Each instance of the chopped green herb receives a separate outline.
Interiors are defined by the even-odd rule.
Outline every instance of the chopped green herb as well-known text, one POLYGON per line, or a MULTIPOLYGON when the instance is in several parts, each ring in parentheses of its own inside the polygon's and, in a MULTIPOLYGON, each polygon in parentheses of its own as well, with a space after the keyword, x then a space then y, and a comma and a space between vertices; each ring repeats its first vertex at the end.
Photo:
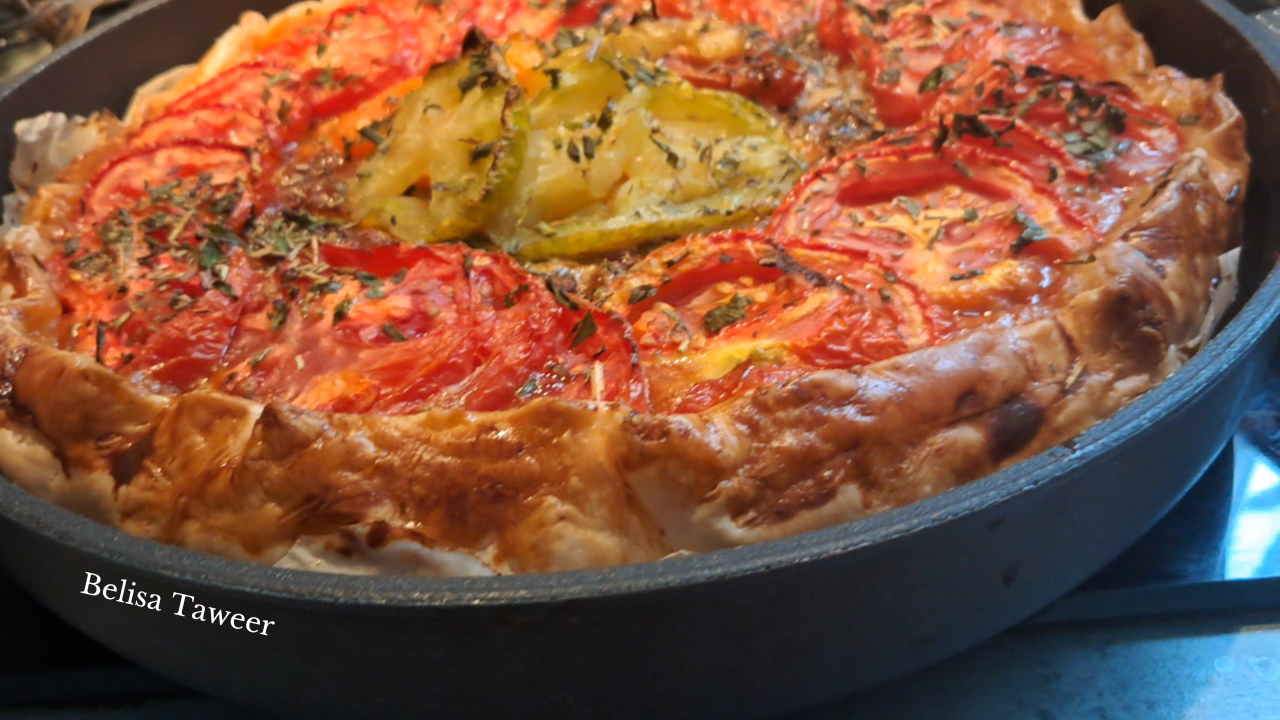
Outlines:
POLYGON ((226 255, 216 242, 209 240, 205 240, 200 246, 200 252, 199 263, 200 267, 207 270, 212 268, 227 261, 226 255))
POLYGON ((628 299, 629 304, 638 304, 653 297, 657 294, 657 288, 649 284, 644 284, 634 287, 628 299))
POLYGON ((507 293, 504 297, 503 304, 505 308, 512 308, 518 301, 519 297, 530 290, 530 286, 522 283, 512 290, 507 293))
POLYGON ((521 398, 526 398, 531 396, 540 390, 540 377, 537 373, 533 373, 528 379, 516 392, 516 395, 521 398))
POLYGON ((708 333, 713 335, 717 334, 726 328, 744 319, 746 308, 754 302, 751 298, 734 294, 729 302, 711 310, 705 314, 703 324, 704 328, 708 333))
POLYGON ((271 329, 276 330, 283 328, 286 323, 290 313, 290 307, 288 303, 283 300, 277 299, 272 302, 273 311, 269 316, 271 329))
POLYGON ((598 327, 592 312, 587 312, 580 321, 573 326, 573 337, 570 348, 576 348, 581 345, 597 333, 598 327))
POLYGON ((101 274, 110 266, 111 262, 110 258, 101 252, 92 252, 70 262, 68 266, 72 269, 80 272, 89 277, 95 276, 101 274))
POLYGON ((920 83, 918 87, 918 92, 921 93, 936 91, 944 80, 946 72, 945 66, 940 65, 928 74, 920 83))
POLYGON ((1127 113, 1119 107, 1108 103, 1103 107, 1102 116, 1103 125, 1113 134, 1119 135, 1125 132, 1127 125, 1127 113))
POLYGON ((483 142, 478 144, 473 150, 470 157, 470 161, 474 163, 486 158, 490 157, 493 153, 496 143, 494 142, 483 142))
POLYGON ((917 201, 911 198, 903 196, 896 197, 896 203, 905 210, 914 222, 918 222, 920 216, 922 211, 921 207, 917 201))
POLYGON ((212 287, 223 294, 235 301, 239 301, 239 297, 232 286, 224 280, 220 279, 212 281, 212 287))
POLYGON ((1012 251, 1015 255, 1033 243, 1048 239, 1051 235, 1032 218, 1020 210, 1014 212, 1014 221, 1022 228, 1022 232, 1012 246, 1012 251))
POLYGON ((399 343, 405 342, 407 339, 400 329, 393 323, 387 322, 382 325, 382 329, 385 335, 394 342, 399 343))
POLYGON ((380 149, 384 147, 387 141, 387 137, 384 133, 390 125, 390 118, 378 121, 360 128, 357 132, 360 136, 380 149))
POLYGON ((579 305, 571 298, 566 293, 559 285, 555 283, 548 277, 545 282, 547 288, 551 293, 554 299, 563 306, 573 311, 579 310, 579 305))
POLYGON ((348 297, 339 302, 334 311, 333 316, 333 322, 336 323, 343 321, 348 317, 354 303, 354 298, 348 297))

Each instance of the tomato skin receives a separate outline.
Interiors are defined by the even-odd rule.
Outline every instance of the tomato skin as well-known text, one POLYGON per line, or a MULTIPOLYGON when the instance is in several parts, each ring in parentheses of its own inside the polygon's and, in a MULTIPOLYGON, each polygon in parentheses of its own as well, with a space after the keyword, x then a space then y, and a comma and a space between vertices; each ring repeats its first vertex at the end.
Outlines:
POLYGON ((918 285, 926 297, 919 303, 941 312, 930 317, 938 333, 949 336, 1005 316, 1027 321, 1041 315, 1044 301, 1061 287, 1059 264, 1084 257, 1103 238, 1097 226, 1117 203, 1110 193, 1078 198, 1068 189, 1086 181, 1087 173, 1048 141, 1028 129, 1012 126, 994 138, 969 133, 914 137, 910 131, 861 148, 811 171, 772 217, 768 232, 781 247, 822 272, 831 272, 817 259, 805 260, 805 248, 826 248, 873 258, 902 281, 918 285), (1044 167, 1056 160, 1056 178, 1051 182, 1044 167))
MULTIPOLYGON (((158 240, 190 247, 210 222, 239 233, 250 216, 274 218, 280 164, 307 160, 301 150, 327 127, 350 137, 435 62, 454 56, 472 27, 498 40, 518 31, 546 40, 559 28, 590 24, 607 12, 626 18, 639 4, 614 7, 595 0, 542 7, 519 0, 358 3, 309 18, 262 42, 251 61, 228 69, 155 113, 86 186, 78 229, 85 247, 51 262, 68 314, 90 320, 68 344, 167 392, 186 392, 210 380, 227 391, 333 412, 404 414, 432 406, 501 411, 543 397, 624 403, 639 411, 698 412, 767 384, 786 382, 814 371, 862 366, 929 345, 975 325, 963 317, 1010 314, 1059 290, 1059 265, 1086 254, 1121 210, 1124 187, 1155 178, 1182 150, 1180 135, 1167 114, 1143 106, 1123 87, 1104 84, 1100 61, 1083 43, 1055 29, 1029 24, 996 0, 839 1, 657 0, 661 17, 717 16, 729 22, 757 24, 774 37, 786 36, 810 18, 824 47, 864 67, 877 109, 889 125, 907 128, 813 170, 770 221, 768 233, 737 231, 681 240, 658 250, 616 281, 603 310, 557 290, 506 257, 455 246, 368 246, 354 231, 319 249, 323 263, 337 270, 328 292, 281 280, 281 270, 235 253, 224 289, 212 289, 213 273, 194 258, 149 254, 158 240), (136 236, 126 250, 152 264, 94 278, 76 276, 72 264, 106 248, 102 225, 125 209, 136 222, 189 209, 148 199, 151 189, 175 181, 190 184, 206 173, 215 194, 241 193, 234 212, 219 218, 198 207, 184 226, 136 236), (1111 135, 1130 147, 1106 160, 1068 153, 1072 133, 1101 116, 1068 109, 1077 92, 1104 99, 1128 121, 1111 135), (911 213, 903 199, 956 211, 963 200, 983 209, 977 220, 942 220, 927 245, 903 219, 911 213), (1059 94, 1042 96, 1014 121, 1010 107, 1039 96, 1051 83, 1059 94), (922 91, 926 78, 946 64, 954 71, 922 91), (104 344, 93 336, 96 322, 112 323, 104 344), (174 292, 192 300, 190 307, 168 308, 174 292), (942 126, 953 136, 930 146, 942 126), (971 117, 967 136, 954 129, 971 117), (300 290, 311 307, 294 305, 300 290)), ((796 62, 775 56, 710 64, 675 54, 667 65, 699 87, 732 91, 782 110, 794 105, 806 81, 796 62)), ((351 148, 355 161, 375 147, 366 143, 351 148)))
POLYGON ((432 60, 434 48, 424 47, 416 17, 393 4, 382 5, 363 3, 339 8, 323 19, 317 18, 314 24, 292 29, 289 36, 260 49, 259 54, 265 63, 288 66, 299 73, 301 90, 313 115, 318 119, 333 117, 353 109, 363 101, 410 77, 421 74, 432 60))
POLYGON ((131 206, 148 197, 148 188, 156 188, 176 180, 189 180, 209 173, 213 187, 228 187, 251 175, 251 162, 244 149, 231 146, 188 141, 163 145, 121 155, 102 169, 86 186, 82 204, 85 218, 92 222, 98 222, 120 209, 131 206))
MULTIPOLYGON (((1106 81, 1105 67, 1102 59, 1088 42, 1059 28, 1045 26, 1030 22, 1002 23, 986 20, 971 25, 954 40, 943 56, 942 62, 955 66, 963 61, 965 70, 942 85, 955 87, 959 92, 949 97, 960 96, 993 73, 999 75, 1008 73, 1010 67, 1024 68, 1034 66, 1046 72, 1089 82, 1106 81)), ((1004 85, 998 81, 992 87, 1004 85)))
POLYGON ((142 148, 177 142, 213 142, 246 149, 261 147, 265 149, 274 147, 275 143, 269 141, 274 135, 274 129, 255 115, 247 113, 242 109, 226 105, 212 105, 203 107, 185 109, 161 115, 150 120, 129 137, 128 143, 131 147, 142 148))
POLYGON ((938 96, 936 87, 930 90, 925 81, 944 62, 946 51, 955 40, 974 28, 1018 19, 1013 9, 992 0, 929 0, 909 4, 899 9, 891 9, 887 3, 870 3, 849 8, 820 8, 829 27, 819 30, 819 39, 828 50, 845 55, 864 69, 878 115, 889 127, 907 127, 920 121, 938 96))
POLYGON ((178 98, 163 109, 163 114, 168 115, 201 109, 219 107, 234 107, 253 115, 274 131, 276 144, 287 144, 300 138, 308 129, 312 114, 301 75, 286 63, 275 61, 260 61, 242 64, 228 69, 178 98))
POLYGON ((754 57, 740 57, 714 63, 680 54, 672 54, 663 59, 665 66, 698 88, 733 92, 754 101, 779 110, 787 110, 795 104, 805 89, 806 79, 798 64, 794 61, 767 53, 754 57))
POLYGON ((165 392, 182 393, 196 389, 218 367, 229 347, 247 295, 261 279, 249 266, 241 252, 232 257, 227 282, 233 294, 212 289, 199 295, 192 306, 158 325, 141 346, 131 350, 135 357, 117 366, 119 372, 146 378, 165 392))
MULTIPOLYGON (((1125 188, 1149 183, 1171 168, 1184 151, 1185 144, 1173 118, 1162 109, 1147 107, 1136 99, 1129 88, 1121 84, 1081 80, 1035 66, 1035 73, 1022 66, 996 66, 956 79, 957 93, 940 102, 933 112, 939 122, 947 122, 957 113, 975 114, 994 127, 1006 126, 1012 113, 1018 116, 1019 131, 1013 138, 1032 136, 1044 150, 1041 156, 1069 166, 1085 167, 1095 172, 1098 177, 1084 180, 1092 187, 1099 180, 1111 188, 1125 188), (1098 135, 1106 142, 1101 146, 1089 147, 1098 135), (971 92, 975 87, 985 90, 981 95, 971 92)), ((1047 163, 1039 162, 1037 172, 1049 173, 1047 163)))
POLYGON ((730 231, 686 238, 656 250, 613 283, 604 304, 632 322, 657 412, 696 412, 768 383, 779 383, 820 369, 845 369, 882 360, 931 343, 934 331, 929 315, 906 283, 891 289, 883 267, 864 255, 845 254, 825 248, 814 251, 847 280, 859 282, 842 282, 807 265, 803 259, 786 253, 757 231, 730 231))
POLYGON ((853 11, 841 0, 817 0, 815 12, 817 19, 815 26, 816 35, 821 45, 838 57, 851 60, 857 45, 856 28, 850 17, 853 11))
POLYGON ((539 397, 623 402, 638 410, 647 410, 647 385, 634 362, 629 330, 621 319, 562 294, 569 307, 556 300, 545 281, 521 269, 506 256, 450 245, 411 247, 395 245, 362 250, 332 246, 322 248, 322 257, 342 274, 360 273, 323 297, 308 317, 292 311, 273 328, 269 316, 282 310, 266 305, 239 325, 240 345, 228 355, 236 377, 229 389, 255 397, 285 400, 306 408, 336 412, 405 414, 431 407, 456 407, 476 411, 507 410, 539 397))

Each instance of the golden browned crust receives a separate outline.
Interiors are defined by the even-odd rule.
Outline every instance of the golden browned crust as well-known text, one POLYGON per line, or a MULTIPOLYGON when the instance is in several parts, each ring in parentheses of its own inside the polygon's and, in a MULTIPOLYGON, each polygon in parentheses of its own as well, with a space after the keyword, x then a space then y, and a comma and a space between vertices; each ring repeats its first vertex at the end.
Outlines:
MULTIPOLYGON (((203 392, 168 398, 150 394, 89 358, 55 349, 47 341, 60 311, 34 258, 39 243, 28 227, 10 231, 0 273, 0 471, 33 493, 143 537, 259 562, 281 562, 301 540, 340 555, 366 555, 406 543, 474 558, 492 572, 548 571, 654 560, 676 551, 702 551, 766 540, 861 517, 951 489, 1060 443, 1112 413, 1168 376, 1196 349, 1221 255, 1236 241, 1248 164, 1240 115, 1223 93, 1220 80, 1193 80, 1154 64, 1147 48, 1116 9, 1088 25, 1072 3, 1036 3, 1050 20, 1089 37, 1143 100, 1201 120, 1185 129, 1189 151, 1172 173, 1137 193, 1092 262, 1070 268, 1074 297, 1051 317, 1022 327, 984 330, 944 346, 926 349, 853 371, 819 373, 787 385, 762 389, 697 415, 647 416, 614 406, 546 399, 500 414, 435 411, 407 417, 330 415, 203 392)), ((200 68, 214 67, 244 36, 226 37, 200 68)), ((460 566, 423 561, 417 572, 451 572, 460 566)))

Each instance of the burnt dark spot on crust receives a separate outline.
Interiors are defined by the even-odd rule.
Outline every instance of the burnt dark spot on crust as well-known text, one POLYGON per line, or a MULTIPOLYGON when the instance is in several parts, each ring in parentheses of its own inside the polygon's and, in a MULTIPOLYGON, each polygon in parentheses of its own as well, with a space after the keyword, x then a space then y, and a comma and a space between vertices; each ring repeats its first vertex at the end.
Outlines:
POLYGON ((999 461, 1006 459, 1027 446, 1039 431, 1043 420, 1044 410, 1034 402, 1024 397, 1019 396, 1012 399, 989 413, 988 435, 991 455, 994 460, 999 461))
POLYGON ((110 473, 117 488, 129 484, 141 471, 146 460, 152 453, 154 449, 154 432, 148 432, 123 451, 111 457, 110 473))
POLYGON ((386 521, 379 520, 372 523, 366 535, 366 543, 369 548, 374 549, 378 549, 383 547, 389 542, 391 533, 390 525, 386 521))
POLYGON ((822 507, 834 500, 840 488, 853 477, 857 475, 857 462, 861 453, 855 448, 836 455, 822 464, 807 470, 796 472, 787 472, 759 478, 756 482, 771 486, 767 489, 756 487, 768 494, 777 494, 764 506, 751 506, 734 507, 737 503, 729 500, 731 513, 739 523, 745 527, 768 526, 785 522, 802 513, 822 507))
POLYGON ((303 415, 274 404, 269 404, 264 407, 254 432, 261 438, 261 446, 266 460, 280 460, 310 447, 318 441, 323 432, 322 427, 314 427, 317 423, 306 423, 307 418, 303 415))
POLYGON ((337 532, 334 540, 329 544, 328 549, 344 557, 350 558, 355 556, 360 544, 358 538, 348 529, 342 529, 337 532))

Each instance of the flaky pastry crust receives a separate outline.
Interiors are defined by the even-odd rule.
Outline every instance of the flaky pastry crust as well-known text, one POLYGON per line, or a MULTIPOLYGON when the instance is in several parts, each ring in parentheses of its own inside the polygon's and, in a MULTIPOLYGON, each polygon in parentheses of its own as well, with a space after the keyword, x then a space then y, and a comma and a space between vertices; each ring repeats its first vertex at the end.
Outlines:
MULTIPOLYGON (((378 571, 380 553, 396 550, 396 571, 440 574, 556 571, 655 560, 679 551, 706 551, 778 538, 855 519, 943 492, 1034 455, 1083 431, 1165 379, 1197 348, 1222 254, 1236 243, 1248 169, 1242 118, 1215 80, 1195 80, 1156 65, 1149 50, 1117 7, 1088 22, 1073 1, 1027 3, 1043 19, 1087 38, 1143 101, 1200 121, 1184 129, 1188 151, 1169 174, 1138 194, 1090 263, 1070 268, 1077 293, 1049 317, 1020 327, 983 329, 956 341, 850 371, 818 373, 783 386, 766 387, 696 415, 643 415, 620 406, 544 399, 508 412, 433 411, 400 417, 325 414, 203 391, 172 397, 151 394, 85 356, 59 350, 50 341, 60 309, 38 260, 47 250, 30 226, 8 230, 0 273, 0 472, 33 494, 141 537, 256 562, 315 567, 354 557, 357 571, 378 571)), ((166 80, 129 113, 134 118, 233 63, 238 49, 275 22, 250 14, 198 65, 166 80)))

